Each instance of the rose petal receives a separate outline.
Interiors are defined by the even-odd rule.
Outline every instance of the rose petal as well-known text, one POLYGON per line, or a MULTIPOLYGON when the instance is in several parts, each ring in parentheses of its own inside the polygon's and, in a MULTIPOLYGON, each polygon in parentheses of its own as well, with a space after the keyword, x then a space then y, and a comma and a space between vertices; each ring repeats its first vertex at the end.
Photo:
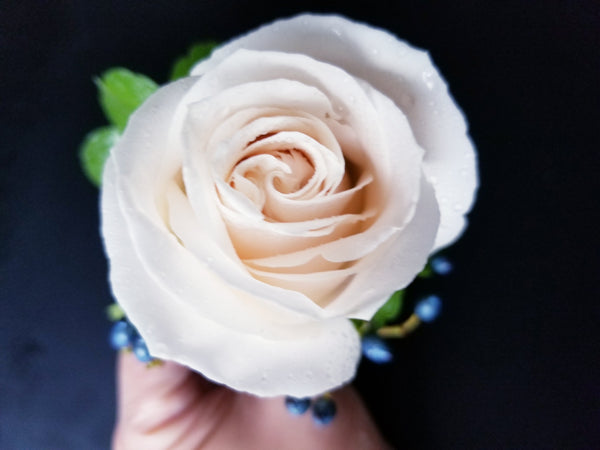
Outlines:
POLYGON ((427 53, 411 46, 386 31, 350 21, 338 16, 301 15, 290 19, 278 21, 260 28, 226 44, 215 51, 210 58, 198 64, 191 73, 201 75, 212 69, 241 48, 248 49, 301 53, 342 68, 356 77, 366 80, 375 88, 393 100, 406 114, 417 141, 426 151, 425 160, 426 173, 436 190, 436 197, 440 204, 441 223, 435 245, 435 250, 447 246, 459 237, 465 225, 465 214, 471 209, 478 184, 475 150, 466 132, 465 118, 449 94, 447 87, 427 53))
POLYGON ((394 291, 403 288, 413 281, 415 264, 422 269, 427 261, 427 249, 433 245, 435 235, 440 219, 434 192, 430 184, 422 177, 420 199, 411 222, 399 233, 375 250, 359 260, 353 268, 356 274, 345 290, 353 295, 339 295, 333 302, 326 306, 327 311, 334 315, 341 314, 360 319, 369 320, 375 313, 389 298, 394 291))
POLYGON ((350 283, 352 276, 356 273, 356 269, 352 267, 347 269, 330 270, 322 271, 311 271, 309 276, 304 273, 289 273, 266 271, 250 268, 249 269, 254 277, 268 284, 303 293, 321 307, 325 307, 350 283))

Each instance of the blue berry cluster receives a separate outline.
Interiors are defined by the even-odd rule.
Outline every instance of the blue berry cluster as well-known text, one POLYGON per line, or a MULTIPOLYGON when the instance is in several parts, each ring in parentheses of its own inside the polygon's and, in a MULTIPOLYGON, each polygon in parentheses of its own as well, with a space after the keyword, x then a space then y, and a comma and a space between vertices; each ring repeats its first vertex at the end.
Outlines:
POLYGON ((431 268, 436 274, 444 276, 450 274, 454 268, 453 264, 449 259, 444 256, 439 255, 431 259, 430 264, 431 268))
POLYGON ((152 362, 153 358, 149 352, 145 342, 133 325, 126 320, 120 320, 115 323, 110 331, 109 340, 112 347, 117 350, 127 348, 131 349, 139 361, 146 363, 152 362))
POLYGON ((393 359, 393 355, 391 350, 384 340, 380 337, 374 334, 370 334, 363 337, 361 343, 362 353, 364 357, 377 364, 383 364, 391 362, 393 359))
POLYGON ((286 409, 293 415, 301 415, 307 412, 312 407, 312 414, 313 420, 317 425, 322 426, 329 424, 334 418, 336 414, 336 406, 334 401, 328 396, 322 396, 315 399, 314 402, 309 398, 297 398, 288 396, 285 400, 286 409))
POLYGON ((424 298, 417 303, 415 307, 414 313, 421 321, 426 322, 431 322, 437 318, 440 312, 441 308, 441 300, 439 296, 435 295, 431 295, 424 298))

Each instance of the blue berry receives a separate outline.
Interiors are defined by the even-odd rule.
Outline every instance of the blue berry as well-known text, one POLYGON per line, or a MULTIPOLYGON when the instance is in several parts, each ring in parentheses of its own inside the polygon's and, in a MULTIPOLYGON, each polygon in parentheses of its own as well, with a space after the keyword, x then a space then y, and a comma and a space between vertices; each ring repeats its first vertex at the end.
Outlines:
POLYGON ((362 338, 362 352, 364 356, 373 362, 379 364, 383 364, 392 361, 393 355, 386 343, 380 338, 374 335, 367 335, 362 338))
POLYGON ((112 347, 117 350, 128 347, 131 345, 137 334, 135 329, 128 321, 122 320, 115 323, 111 329, 109 337, 109 340, 112 347))
POLYGON ((296 415, 301 415, 305 413, 309 409, 311 402, 311 398, 297 398, 288 396, 285 400, 285 405, 287 409, 291 414, 296 415))
POLYGON ((446 275, 453 271, 453 265, 446 257, 442 256, 437 256, 432 259, 430 263, 432 270, 436 273, 440 275, 446 275))
POLYGON ((133 352, 139 361, 145 363, 152 361, 153 357, 150 354, 146 344, 142 337, 138 337, 134 341, 132 347, 133 352))
POLYGON ((418 302, 416 306, 414 311, 421 321, 426 322, 430 322, 436 319, 440 312, 441 308, 441 299, 435 295, 431 295, 418 302))
POLYGON ((335 403, 331 398, 327 397, 319 397, 315 402, 312 409, 312 413, 314 422, 318 425, 323 426, 328 424, 334 419, 336 412, 336 407, 335 403))

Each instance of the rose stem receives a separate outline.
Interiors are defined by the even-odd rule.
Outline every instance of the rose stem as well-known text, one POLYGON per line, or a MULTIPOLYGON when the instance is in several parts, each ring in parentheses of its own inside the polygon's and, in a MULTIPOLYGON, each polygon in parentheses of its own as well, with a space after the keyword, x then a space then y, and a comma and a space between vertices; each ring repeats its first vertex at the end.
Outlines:
POLYGON ((401 324, 392 326, 386 326, 378 329, 377 332, 378 335, 385 338, 400 338, 405 336, 412 332, 420 325, 421 321, 416 314, 412 314, 406 321, 401 324))

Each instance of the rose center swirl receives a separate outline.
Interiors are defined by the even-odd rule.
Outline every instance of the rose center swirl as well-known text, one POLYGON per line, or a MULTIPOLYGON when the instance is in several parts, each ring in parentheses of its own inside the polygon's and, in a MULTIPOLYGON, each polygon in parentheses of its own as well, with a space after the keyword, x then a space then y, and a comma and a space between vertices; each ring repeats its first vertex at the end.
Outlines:
POLYGON ((293 218, 281 212, 287 208, 283 205, 312 202, 345 190, 351 186, 350 178, 346 173, 346 163, 340 146, 331 130, 322 122, 313 117, 279 117, 259 118, 242 127, 229 142, 230 155, 236 155, 229 159, 230 163, 224 181, 229 187, 248 199, 267 221, 280 221, 284 222, 310 220, 316 218, 314 212, 303 217, 295 214, 293 218))
POLYGON ((246 190, 248 180, 255 187, 262 184, 264 180, 271 180, 272 184, 276 191, 282 194, 289 194, 296 193, 306 186, 314 175, 314 167, 312 163, 302 150, 294 148, 288 149, 283 148, 262 153, 245 158, 238 162, 229 180, 230 186, 244 193, 249 198, 253 198, 253 193, 246 190))

